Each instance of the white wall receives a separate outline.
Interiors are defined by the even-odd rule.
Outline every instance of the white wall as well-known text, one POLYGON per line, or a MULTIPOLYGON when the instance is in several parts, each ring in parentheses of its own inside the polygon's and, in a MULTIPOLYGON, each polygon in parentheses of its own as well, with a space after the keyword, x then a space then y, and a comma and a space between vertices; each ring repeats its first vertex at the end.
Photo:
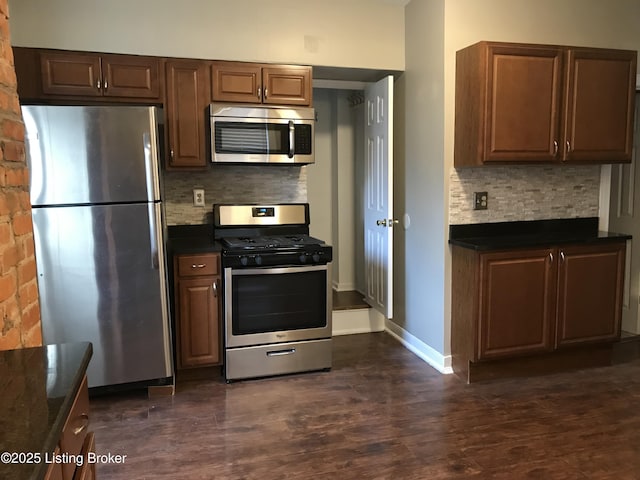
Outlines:
POLYGON ((406 8, 405 26, 406 72, 397 83, 396 117, 401 116, 396 126, 403 125, 397 130, 401 137, 396 139, 394 174, 395 216, 409 215, 411 222, 409 229, 394 229, 394 242, 396 249, 394 268, 394 322, 412 335, 440 353, 446 351, 444 331, 445 250, 446 246, 445 198, 444 137, 444 0, 413 0, 406 8))
POLYGON ((9 0, 12 45, 194 58, 293 63, 327 66, 404 70, 404 12, 401 4, 376 0, 179 0, 9 0))
POLYGON ((307 182, 307 200, 310 204, 310 212, 311 218, 310 235, 333 243, 333 223, 332 219, 333 209, 332 181, 333 177, 333 154, 335 115, 335 105, 331 91, 314 89, 314 106, 316 110, 317 120, 315 128, 315 164, 306 166, 307 182))

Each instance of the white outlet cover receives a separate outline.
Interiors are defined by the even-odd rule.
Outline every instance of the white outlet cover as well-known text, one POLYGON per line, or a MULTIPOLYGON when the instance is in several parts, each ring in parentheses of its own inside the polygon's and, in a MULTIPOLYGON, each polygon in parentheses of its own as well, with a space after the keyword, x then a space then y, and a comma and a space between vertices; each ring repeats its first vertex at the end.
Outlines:
POLYGON ((193 202, 194 206, 205 206, 205 194, 204 189, 193 189, 193 202))

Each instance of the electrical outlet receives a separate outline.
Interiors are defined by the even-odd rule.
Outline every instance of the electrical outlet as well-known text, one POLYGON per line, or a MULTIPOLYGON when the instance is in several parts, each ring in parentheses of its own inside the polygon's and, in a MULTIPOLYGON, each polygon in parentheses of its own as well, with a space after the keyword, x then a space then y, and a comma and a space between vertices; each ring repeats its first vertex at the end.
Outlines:
POLYGON ((193 189, 193 205, 196 206, 205 206, 205 193, 204 189, 193 189))
POLYGON ((473 210, 486 210, 488 207, 488 192, 473 192, 473 210))

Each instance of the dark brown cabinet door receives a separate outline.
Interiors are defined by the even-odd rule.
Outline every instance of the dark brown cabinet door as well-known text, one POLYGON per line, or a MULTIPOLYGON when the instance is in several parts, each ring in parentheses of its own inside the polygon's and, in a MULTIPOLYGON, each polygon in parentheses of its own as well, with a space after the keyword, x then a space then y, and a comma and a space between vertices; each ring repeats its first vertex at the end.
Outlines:
POLYGON ((130 97, 156 99, 160 99, 160 62, 158 58, 118 55, 102 55, 103 91, 105 96, 130 97))
POLYGON ((568 59, 566 120, 564 130, 565 143, 564 148, 567 161, 590 161, 598 163, 630 162, 632 153, 635 92, 636 52, 596 49, 568 49, 568 59))
POLYGON ((212 63, 212 97, 214 101, 308 106, 312 103, 311 72, 311 67, 304 66, 266 65, 221 61, 212 63))
POLYGON ((454 167, 500 164, 527 164, 560 162, 593 163, 631 162, 637 53, 633 51, 523 44, 480 42, 456 52, 456 97, 454 167))
POLYGON ((179 312, 178 335, 179 347, 178 368, 219 364, 221 360, 220 353, 219 310, 217 293, 220 281, 219 277, 204 277, 180 278, 178 282, 179 298, 179 312))
POLYGON ((534 162, 549 162, 558 160, 558 144, 560 140, 561 72, 562 50, 554 48, 534 48, 492 45, 488 49, 488 63, 486 89, 487 102, 484 161, 489 162, 519 161, 534 162))
POLYGON ((556 347, 579 343, 612 340, 619 338, 620 333, 622 293, 624 273, 625 243, 588 246, 574 246, 559 248, 558 301, 556 347))
POLYGON ((209 63, 204 61, 190 60, 171 60, 166 62, 166 116, 168 131, 168 168, 180 168, 203 169, 207 166, 207 151, 206 124, 210 93, 209 63))
POLYGON ((100 57, 92 54, 61 53, 55 52, 44 52, 40 54, 42 89, 43 94, 52 95, 78 95, 90 97, 102 96, 102 78, 100 57))
POLYGON ((534 250, 501 252, 482 254, 480 263, 481 277, 480 312, 478 330, 478 359, 485 359, 505 357, 552 350, 553 346, 553 329, 555 314, 556 286, 556 265, 554 249, 538 249, 534 250))
POLYGON ((262 82, 261 67, 255 65, 236 62, 213 62, 212 67, 212 99, 215 101, 230 102, 253 103, 261 103, 262 95, 262 82))
POLYGON ((262 71, 263 79, 263 102, 268 104, 291 105, 297 105, 306 106, 311 105, 311 98, 312 94, 311 83, 311 67, 299 66, 292 66, 286 67, 264 67, 262 71))
POLYGON ((161 90, 159 73, 160 69, 160 60, 156 58, 126 55, 105 55, 41 51, 40 58, 42 93, 48 96, 117 97, 121 98, 151 100, 160 100, 161 90))

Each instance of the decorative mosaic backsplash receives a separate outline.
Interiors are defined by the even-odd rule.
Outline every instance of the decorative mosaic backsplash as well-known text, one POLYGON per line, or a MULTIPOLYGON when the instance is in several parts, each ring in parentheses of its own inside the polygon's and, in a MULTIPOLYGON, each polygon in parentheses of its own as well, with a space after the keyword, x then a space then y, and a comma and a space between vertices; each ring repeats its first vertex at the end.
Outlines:
POLYGON ((181 225, 213 223, 212 208, 213 203, 287 203, 307 201, 307 187, 306 170, 304 166, 258 165, 215 165, 203 172, 164 172, 164 200, 167 225, 181 225), (193 188, 203 188, 205 192, 205 207, 193 207, 193 188))
POLYGON ((597 217, 599 204, 600 166, 543 167, 539 166, 511 166, 507 167, 491 167, 452 169, 450 176, 450 197, 449 224, 461 224, 527 220, 588 217, 597 217), (488 210, 473 210, 473 192, 488 191, 488 210))

